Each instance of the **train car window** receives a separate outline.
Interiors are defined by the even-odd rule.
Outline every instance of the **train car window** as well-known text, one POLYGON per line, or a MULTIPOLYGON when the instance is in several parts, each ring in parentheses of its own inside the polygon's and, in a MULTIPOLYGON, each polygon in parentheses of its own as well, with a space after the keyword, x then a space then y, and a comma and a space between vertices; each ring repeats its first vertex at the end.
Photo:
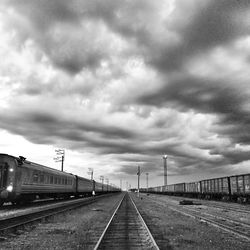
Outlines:
POLYGON ((54 184, 57 184, 57 177, 55 177, 54 180, 54 184))
POLYGON ((33 182, 37 183, 38 181, 38 174, 34 173, 36 174, 33 174, 33 182))
POLYGON ((65 185, 68 185, 67 181, 67 177, 65 180, 65 185))
POLYGON ((44 175, 40 175, 40 177, 39 180, 40 178, 40 183, 44 183, 44 175))
POLYGON ((59 176, 58 180, 58 184, 61 184, 61 178, 59 176))
POLYGON ((53 176, 50 176, 50 184, 53 184, 53 176))

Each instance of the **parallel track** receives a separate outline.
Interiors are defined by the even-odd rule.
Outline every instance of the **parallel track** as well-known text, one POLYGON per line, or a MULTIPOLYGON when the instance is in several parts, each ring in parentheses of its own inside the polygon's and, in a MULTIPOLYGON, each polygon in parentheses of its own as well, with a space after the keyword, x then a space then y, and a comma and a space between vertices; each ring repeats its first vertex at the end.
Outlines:
POLYGON ((0 218, 0 233, 2 233, 6 231, 7 230, 16 228, 20 226, 46 218, 60 213, 86 205, 90 204, 101 198, 107 196, 105 195, 101 196, 99 196, 88 198, 81 199, 77 200, 67 201, 63 203, 52 204, 52 205, 40 208, 38 207, 27 212, 28 213, 20 214, 16 214, 12 217, 8 217, 0 218))
POLYGON ((159 249, 151 234, 139 212, 134 203, 128 194, 125 194, 106 227, 104 231, 96 245, 94 249, 97 250, 106 249, 110 250, 115 249, 123 250, 134 249, 159 249))
POLYGON ((202 204, 207 205, 211 205, 215 208, 230 210, 236 212, 245 213, 250 214, 250 205, 248 204, 240 204, 229 202, 222 202, 211 200, 200 199, 196 198, 192 198, 180 196, 170 196, 163 194, 156 194, 162 196, 166 196, 170 198, 171 199, 179 201, 185 199, 190 200, 194 201, 193 200, 197 201, 197 203, 202 202, 202 204))
MULTIPOLYGON (((246 240, 250 241, 250 224, 237 221, 228 218, 223 216, 218 216, 205 212, 199 211, 188 206, 170 205, 166 206, 172 210, 180 213, 193 218, 198 219, 209 224, 221 229, 224 231, 228 232, 246 240)), ((156 199, 153 199, 155 203, 167 205, 164 201, 160 201, 156 199)))

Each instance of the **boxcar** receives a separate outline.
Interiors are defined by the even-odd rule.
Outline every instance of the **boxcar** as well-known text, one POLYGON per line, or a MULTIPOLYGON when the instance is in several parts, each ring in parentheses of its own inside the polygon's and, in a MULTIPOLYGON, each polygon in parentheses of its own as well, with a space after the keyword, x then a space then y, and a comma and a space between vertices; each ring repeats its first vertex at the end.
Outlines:
POLYGON ((232 199, 238 199, 238 201, 244 201, 242 202, 249 201, 250 199, 250 174, 243 174, 245 175, 240 175, 228 177, 230 178, 230 186, 232 199))
POLYGON ((210 199, 211 198, 218 199, 225 198, 229 198, 230 196, 229 178, 227 177, 223 177, 219 178, 204 180, 201 181, 201 192, 204 198, 210 199))
POLYGON ((184 194, 185 192, 185 183, 177 183, 179 184, 174 184, 174 190, 175 194, 184 194))
POLYGON ((189 183, 185 183, 185 192, 187 196, 196 197, 198 197, 201 191, 201 182, 193 182, 189 183))

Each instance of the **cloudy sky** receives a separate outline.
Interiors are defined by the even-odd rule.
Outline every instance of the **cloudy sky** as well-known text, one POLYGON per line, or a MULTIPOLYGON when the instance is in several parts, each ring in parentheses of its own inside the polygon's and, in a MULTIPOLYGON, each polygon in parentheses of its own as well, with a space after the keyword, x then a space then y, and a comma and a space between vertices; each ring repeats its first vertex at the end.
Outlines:
POLYGON ((134 186, 136 182, 136 173, 138 164, 142 169, 142 185, 145 185, 145 173, 149 172, 149 182, 150 186, 163 184, 163 154, 168 154, 168 183, 197 180, 212 177, 244 173, 250 172, 250 12, 250 0, 167 0, 163 1, 139 0, 0 0, 0 151, 17 156, 22 155, 33 161, 60 169, 60 164, 53 161, 56 147, 66 149, 65 170, 87 177, 88 167, 94 168, 94 176, 97 181, 102 174, 116 185, 120 185, 120 179, 134 186))

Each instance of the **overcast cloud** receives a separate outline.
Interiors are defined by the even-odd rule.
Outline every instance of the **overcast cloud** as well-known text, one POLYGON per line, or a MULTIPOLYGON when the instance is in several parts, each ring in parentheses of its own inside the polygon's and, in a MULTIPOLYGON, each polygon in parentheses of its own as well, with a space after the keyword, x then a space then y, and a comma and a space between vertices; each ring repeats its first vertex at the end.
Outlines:
MULTIPOLYGON (((120 177, 134 185, 137 165, 150 174, 151 185, 162 184, 162 154, 168 154, 169 182, 192 180, 249 172, 250 156, 250 76, 249 72, 250 60, 250 0, 169 0, 163 1, 141 0, 97 0, 89 1, 77 0, 73 1, 59 0, 46 1, 38 0, 1 0, 0 5, 0 55, 1 59, 0 72, 0 128, 2 132, 1 151, 10 153, 23 152, 22 146, 12 142, 9 138, 17 135, 33 145, 33 150, 38 157, 41 145, 56 148, 65 148, 69 154, 67 161, 69 170, 78 174, 89 167, 96 168, 96 178, 100 175, 106 175, 118 185, 120 177)), ((48 163, 45 148, 38 159, 42 163, 48 163)), ((34 156, 25 155, 35 161, 34 156)))

